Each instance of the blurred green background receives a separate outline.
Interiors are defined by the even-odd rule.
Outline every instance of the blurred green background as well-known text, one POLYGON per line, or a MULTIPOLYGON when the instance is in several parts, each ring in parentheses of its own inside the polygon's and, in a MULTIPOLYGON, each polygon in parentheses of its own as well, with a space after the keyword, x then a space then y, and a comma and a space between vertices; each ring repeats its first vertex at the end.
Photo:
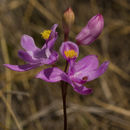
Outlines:
MULTIPOLYGON (((75 41, 75 37, 86 24, 91 17, 99 13, 101 13, 104 17, 105 23, 103 32, 95 42, 89 46, 80 46, 80 52, 79 59, 89 54, 96 54, 98 57, 101 63, 106 60, 111 61, 108 69, 103 76, 85 85, 88 87, 92 87, 94 91, 93 94, 85 96, 80 95, 74 92, 71 86, 68 87, 67 103, 68 119, 68 130, 130 130, 130 103, 129 105, 130 97, 130 44, 129 40, 130 30, 130 0, 64 0, 0 0, 0 130, 21 130, 19 129, 28 130, 63 130, 63 121, 62 104, 60 83, 47 83, 39 79, 35 79, 34 76, 41 70, 49 66, 45 66, 26 72, 15 72, 3 67, 3 63, 17 64, 21 64, 25 63, 17 57, 17 52, 20 48, 21 50, 20 41, 22 34, 27 34, 33 37, 37 46, 41 47, 44 43, 44 41, 41 37, 40 33, 45 29, 49 29, 55 23, 60 24, 57 30, 59 35, 58 39, 55 45, 55 49, 58 50, 63 40, 63 32, 61 24, 62 15, 65 9, 71 6, 75 13, 75 22, 70 33, 70 40, 75 41)), ((63 69, 65 62, 61 55, 57 64, 58 66, 63 69)))

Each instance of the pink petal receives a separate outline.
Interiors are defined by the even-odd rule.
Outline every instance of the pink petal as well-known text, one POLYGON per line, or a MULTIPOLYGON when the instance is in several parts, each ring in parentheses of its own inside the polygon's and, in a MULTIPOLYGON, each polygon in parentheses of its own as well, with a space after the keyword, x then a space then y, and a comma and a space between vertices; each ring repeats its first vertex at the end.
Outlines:
POLYGON ((68 77, 63 71, 56 67, 52 67, 54 68, 48 68, 44 70, 43 70, 37 74, 36 78, 39 78, 48 82, 58 82, 62 80, 66 82, 70 82, 70 79, 69 81, 68 77))
POLYGON ((21 46, 27 51, 33 51, 39 48, 36 47, 36 46, 34 41, 32 37, 28 35, 23 35, 21 39, 21 46))
POLYGON ((108 66, 109 62, 105 61, 107 62, 104 62, 98 69, 98 60, 96 56, 94 55, 89 55, 82 59, 73 66, 73 72, 70 76, 70 79, 74 82, 82 84, 87 83, 85 82, 93 80, 97 78, 105 72, 108 66))
POLYGON ((40 62, 40 59, 36 59, 36 57, 34 60, 34 57, 30 55, 26 52, 22 50, 19 50, 18 52, 18 56, 25 61, 29 63, 36 63, 40 62))
POLYGON ((33 65, 29 64, 21 65, 14 65, 8 64, 4 64, 4 66, 10 69, 15 71, 22 72, 33 69, 39 66, 39 64, 35 64, 33 65))
POLYGON ((74 68, 76 72, 88 70, 93 70, 97 68, 99 64, 98 60, 96 55, 89 55, 85 57, 78 61, 74 66, 74 68))
POLYGON ((88 73, 88 77, 87 81, 90 81, 95 79, 102 75, 107 69, 109 64, 109 63, 110 62, 106 61, 102 63, 100 67, 96 70, 92 71, 93 72, 88 73))
POLYGON ((73 87, 74 91, 82 95, 87 95, 91 93, 92 93, 92 89, 90 88, 86 88, 86 87, 79 84, 74 84, 73 87))

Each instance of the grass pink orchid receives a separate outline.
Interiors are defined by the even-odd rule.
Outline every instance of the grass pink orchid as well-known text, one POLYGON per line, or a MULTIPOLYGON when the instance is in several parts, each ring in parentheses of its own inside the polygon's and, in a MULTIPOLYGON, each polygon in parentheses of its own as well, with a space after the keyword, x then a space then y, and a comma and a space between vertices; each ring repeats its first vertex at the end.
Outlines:
POLYGON ((51 29, 52 30, 44 30, 42 34, 42 37, 46 40, 45 43, 41 49, 36 46, 34 41, 32 37, 27 35, 23 35, 21 39, 21 45, 24 49, 25 50, 21 50, 18 52, 18 56, 26 62, 28 63, 24 65, 18 65, 4 64, 4 66, 8 67, 8 68, 13 70, 16 71, 20 71, 20 72, 29 70, 45 64, 53 64, 58 58, 58 53, 53 50, 53 46, 58 36, 57 31, 56 33, 56 29, 58 25, 56 24, 54 24, 51 29))
POLYGON ((103 74, 106 70, 108 66, 109 62, 107 62, 107 61, 101 64, 100 67, 98 67, 99 65, 98 61, 97 56, 93 55, 88 55, 90 56, 87 56, 77 62, 76 63, 73 59, 70 63, 68 73, 63 72, 62 70, 56 67, 48 68, 44 70, 41 71, 36 77, 48 82, 58 82, 62 80, 72 85, 73 89, 78 93, 84 95, 90 94, 92 91, 92 89, 90 88, 86 88, 84 85, 84 83, 91 81, 97 78, 103 74))
MULTIPOLYGON (((75 16, 73 10, 69 7, 64 13, 62 21, 64 37, 64 41, 59 49, 61 54, 64 58, 66 61, 64 71, 57 67, 52 66, 52 67, 43 70, 39 72, 36 76, 36 77, 45 81, 54 83, 55 82, 61 82, 61 88, 63 104, 64 122, 64 130, 67 130, 67 117, 66 102, 67 90, 68 84, 70 84, 75 92, 76 92, 82 95, 87 95, 91 93, 92 93, 92 88, 88 88, 84 85, 88 82, 94 80, 100 76, 107 70, 109 63, 108 61, 103 62, 100 66, 98 59, 96 55, 90 55, 86 56, 78 61, 76 61, 79 54, 79 49, 78 45, 82 44, 83 45, 88 45, 92 43, 101 33, 104 25, 104 20, 102 15, 98 14, 90 19, 88 23, 81 31, 76 37, 76 44, 73 42, 69 41, 69 35, 71 28, 71 27, 74 22, 75 16)), ((4 66, 12 70, 21 72, 30 70, 43 65, 46 64, 52 64, 57 61, 58 57, 58 53, 52 49, 58 36, 58 33, 56 32, 57 24, 54 24, 50 30, 44 30, 41 34, 44 39, 45 39, 45 43, 42 48, 38 48, 35 44, 35 43, 32 37, 27 35, 23 35, 21 39, 21 45, 24 50, 19 50, 17 55, 27 63, 23 65, 18 65, 4 64, 4 66)))
POLYGON ((106 70, 108 67, 109 62, 108 61, 104 62, 99 66, 99 62, 98 61, 97 56, 93 55, 90 55, 85 57, 77 62, 76 63, 75 59, 78 55, 78 46, 75 44, 69 41, 65 42, 63 42, 60 49, 61 53, 65 59, 69 61, 69 68, 67 73, 63 72, 63 71, 56 67, 49 68, 41 71, 36 77, 48 82, 57 82, 61 81, 61 80, 66 82, 72 85, 73 89, 78 93, 84 95, 90 94, 92 91, 92 89, 90 88, 86 88, 84 85, 84 83, 91 81, 97 78, 103 74, 106 70), (67 51, 68 53, 65 52, 67 51))

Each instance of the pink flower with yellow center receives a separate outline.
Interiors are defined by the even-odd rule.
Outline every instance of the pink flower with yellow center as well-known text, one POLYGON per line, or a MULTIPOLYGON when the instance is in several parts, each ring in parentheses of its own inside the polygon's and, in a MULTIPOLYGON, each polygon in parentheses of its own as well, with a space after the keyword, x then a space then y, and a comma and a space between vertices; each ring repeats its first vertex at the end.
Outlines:
POLYGON ((53 50, 53 47, 58 36, 57 31, 56 33, 56 29, 58 25, 56 24, 54 24, 52 28, 50 29, 52 30, 45 30, 41 33, 43 38, 45 39, 45 43, 41 49, 36 46, 34 41, 32 37, 27 35, 23 35, 21 39, 21 46, 22 46, 24 50, 19 50, 18 52, 18 56, 26 62, 28 63, 24 65, 17 65, 5 64, 3 65, 10 69, 16 71, 20 71, 20 72, 29 70, 45 64, 52 64, 58 59, 58 55, 56 51, 53 50))
POLYGON ((69 63, 69 68, 67 73, 66 73, 60 69, 56 67, 49 68, 41 71, 36 77, 48 82, 57 82, 61 81, 61 80, 66 82, 70 84, 77 93, 84 95, 90 94, 92 91, 92 89, 84 86, 85 83, 93 80, 97 78, 103 74, 106 70, 108 67, 109 62, 107 61, 103 62, 99 67, 99 63, 96 55, 90 55, 83 58, 77 62, 75 61, 79 53, 79 50, 77 45, 72 42, 68 41, 67 42, 63 42, 61 46, 60 51, 62 55, 69 63))

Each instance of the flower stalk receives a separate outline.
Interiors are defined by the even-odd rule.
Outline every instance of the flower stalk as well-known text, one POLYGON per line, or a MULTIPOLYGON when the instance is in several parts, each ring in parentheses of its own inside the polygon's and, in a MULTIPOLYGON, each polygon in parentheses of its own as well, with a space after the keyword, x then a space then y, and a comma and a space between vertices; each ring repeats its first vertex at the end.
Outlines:
MULTIPOLYGON (((61 81, 61 88, 62 94, 63 106, 64 120, 64 130, 67 130, 67 117, 66 104, 67 88, 67 83, 63 81, 61 81)), ((66 64, 64 72, 66 73, 68 67, 68 63, 66 60, 66 64)))
MULTIPOLYGON (((74 14, 73 10, 70 8, 68 8, 64 13, 62 21, 64 33, 64 42, 68 41, 69 39, 69 34, 71 27, 74 22, 75 17, 74 14)), ((62 94, 63 106, 64 120, 64 130, 67 130, 67 116, 66 107, 66 103, 67 89, 67 83, 63 81, 61 81, 61 88, 62 94)), ((68 66, 68 62, 66 59, 66 63, 64 71, 66 74, 68 66)))

